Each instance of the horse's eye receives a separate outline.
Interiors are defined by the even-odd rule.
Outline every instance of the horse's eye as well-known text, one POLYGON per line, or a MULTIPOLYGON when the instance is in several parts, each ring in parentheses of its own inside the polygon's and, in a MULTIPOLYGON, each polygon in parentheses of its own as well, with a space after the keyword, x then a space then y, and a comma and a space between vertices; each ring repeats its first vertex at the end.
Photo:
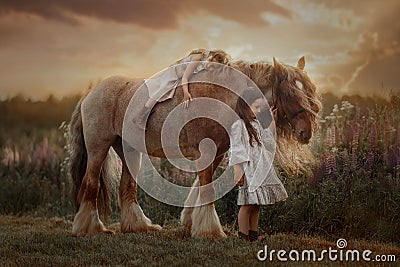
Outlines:
POLYGON ((299 89, 303 89, 303 85, 300 81, 296 80, 296 84, 299 89))

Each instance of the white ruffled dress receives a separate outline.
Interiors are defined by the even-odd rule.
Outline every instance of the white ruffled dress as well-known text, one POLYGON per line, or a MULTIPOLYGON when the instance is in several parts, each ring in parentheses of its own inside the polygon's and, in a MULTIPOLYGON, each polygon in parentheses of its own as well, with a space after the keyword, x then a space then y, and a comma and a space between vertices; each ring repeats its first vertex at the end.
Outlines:
MULTIPOLYGON (((173 65, 156 74, 149 79, 145 79, 145 83, 148 89, 149 97, 157 102, 161 102, 166 100, 172 98, 174 94, 177 87, 181 85, 181 80, 185 70, 187 66, 190 61, 190 55, 178 61, 173 65)), ((208 57, 209 52, 203 52, 202 54, 201 61, 196 67, 193 73, 194 74, 206 69, 206 63, 205 61, 208 57)))
POLYGON ((278 177, 273 166, 274 138, 269 128, 263 129, 258 120, 251 122, 257 131, 262 143, 260 147, 254 139, 252 148, 249 142, 249 136, 243 120, 239 119, 231 125, 230 148, 228 153, 229 161, 229 166, 240 164, 245 177, 244 185, 239 187, 237 203, 239 205, 254 204, 261 205, 273 204, 277 202, 285 200, 288 196, 286 191, 282 183, 278 177))

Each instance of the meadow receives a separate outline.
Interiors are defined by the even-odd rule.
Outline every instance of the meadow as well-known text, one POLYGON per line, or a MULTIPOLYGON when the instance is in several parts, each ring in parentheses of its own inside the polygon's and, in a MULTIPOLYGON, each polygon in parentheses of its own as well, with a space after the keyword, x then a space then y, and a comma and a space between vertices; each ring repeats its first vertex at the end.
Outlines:
MULTIPOLYGON (((151 264, 186 265, 190 262, 196 265, 210 265, 213 261, 203 255, 210 255, 220 265, 255 263, 255 253, 267 243, 277 248, 309 248, 314 245, 318 250, 333 245, 338 238, 345 238, 352 247, 373 249, 378 252, 395 254, 400 258, 400 94, 391 94, 388 99, 351 97, 338 98, 332 95, 323 95, 324 112, 321 116, 321 130, 314 136, 310 145, 316 161, 310 174, 286 175, 278 165, 278 170, 289 196, 288 201, 262 208, 260 219, 261 239, 253 244, 244 244, 235 238, 237 207, 235 189, 216 202, 216 208, 229 239, 219 241, 204 239, 190 239, 187 232, 179 226, 180 209, 156 201, 139 189, 138 198, 143 210, 152 221, 164 226, 165 230, 160 233, 122 235, 118 232, 114 237, 100 236, 77 239, 68 234, 76 208, 71 197, 72 186, 66 170, 65 127, 79 96, 58 100, 51 97, 46 101, 35 102, 19 96, 0 102, 0 230, 0 234, 4 244, 0 252, 0 260, 8 265, 50 265, 151 264)), ((177 183, 195 178, 173 168, 164 160, 154 160, 162 174, 177 183)), ((114 200, 112 216, 107 223, 118 230, 119 207, 114 200)), ((223 172, 223 163, 216 174, 223 172)))

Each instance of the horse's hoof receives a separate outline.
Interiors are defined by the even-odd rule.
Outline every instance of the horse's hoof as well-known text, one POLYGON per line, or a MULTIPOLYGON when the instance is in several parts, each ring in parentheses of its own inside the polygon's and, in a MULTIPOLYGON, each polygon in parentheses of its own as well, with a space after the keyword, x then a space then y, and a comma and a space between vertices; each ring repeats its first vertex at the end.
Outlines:
POLYGON ((148 226, 148 230, 153 231, 158 231, 162 230, 162 227, 160 225, 156 224, 151 224, 153 225, 148 226))
POLYGON ((104 229, 102 233, 109 235, 114 235, 115 233, 115 231, 108 229, 104 229))

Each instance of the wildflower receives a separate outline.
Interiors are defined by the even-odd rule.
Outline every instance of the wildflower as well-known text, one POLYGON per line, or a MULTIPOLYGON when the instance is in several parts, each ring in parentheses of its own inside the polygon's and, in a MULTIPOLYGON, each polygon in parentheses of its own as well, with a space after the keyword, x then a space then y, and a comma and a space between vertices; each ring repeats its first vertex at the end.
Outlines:
POLYGON ((331 114, 339 112, 339 109, 337 104, 335 104, 333 110, 333 112, 331 114))
POLYGON ((332 178, 336 178, 337 166, 337 164, 335 156, 333 152, 328 152, 328 154, 326 155, 324 160, 325 164, 325 175, 328 177, 332 178))
POLYGON ((375 152, 376 148, 376 123, 374 122, 372 122, 371 127, 369 139, 369 143, 370 149, 372 152, 375 152))
POLYGON ((334 128, 334 135, 335 145, 339 145, 340 141, 340 135, 338 127, 335 125, 334 128))
POLYGON ((347 149, 344 149, 343 153, 342 151, 343 163, 344 178, 346 181, 350 179, 350 172, 351 166, 350 166, 348 150, 347 149))

